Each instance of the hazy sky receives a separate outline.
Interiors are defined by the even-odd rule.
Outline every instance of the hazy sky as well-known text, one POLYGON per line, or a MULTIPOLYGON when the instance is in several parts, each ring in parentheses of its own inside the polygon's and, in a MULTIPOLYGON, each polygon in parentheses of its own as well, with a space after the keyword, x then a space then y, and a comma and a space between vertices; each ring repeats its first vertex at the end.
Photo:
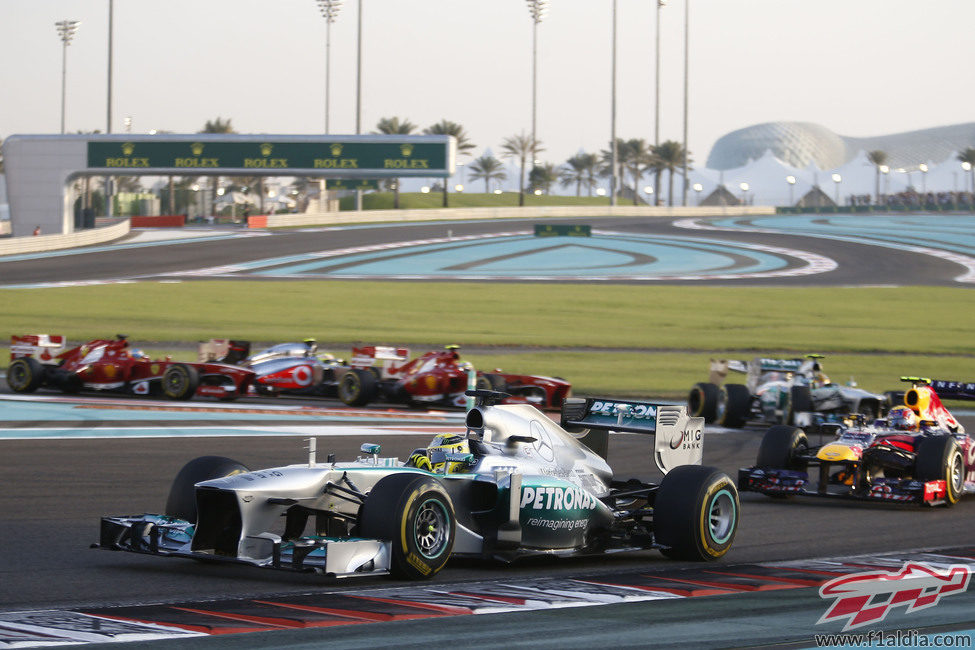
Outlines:
MULTIPOLYGON (((811 121, 850 136, 871 136, 975 120, 975 85, 971 80, 971 35, 975 20, 975 0, 690 0, 690 148, 694 159, 702 165, 716 139, 732 130, 767 121, 811 121)), ((115 0, 115 43, 113 132, 123 131, 123 119, 131 116, 133 133, 156 129, 194 133, 214 117, 230 118, 240 133, 313 134, 324 130, 325 22, 313 0, 115 0)), ((370 132, 382 116, 400 116, 423 127, 445 118, 464 124, 480 154, 487 147, 499 154, 502 138, 531 128, 531 20, 524 0, 363 0, 363 131, 370 132)), ((53 23, 64 18, 83 21, 68 51, 67 131, 106 129, 108 0, 0 0, 0 138, 16 133, 57 133, 60 127, 61 45, 53 23)), ((539 27, 538 135, 546 150, 540 158, 559 164, 580 149, 594 151, 607 146, 610 135, 611 0, 550 0, 548 14, 539 27)), ((618 136, 653 138, 655 0, 618 0, 618 136)), ((684 0, 670 0, 662 10, 661 139, 682 139, 684 0)), ((332 133, 355 132, 355 38, 358 0, 346 0, 332 31, 332 133)))

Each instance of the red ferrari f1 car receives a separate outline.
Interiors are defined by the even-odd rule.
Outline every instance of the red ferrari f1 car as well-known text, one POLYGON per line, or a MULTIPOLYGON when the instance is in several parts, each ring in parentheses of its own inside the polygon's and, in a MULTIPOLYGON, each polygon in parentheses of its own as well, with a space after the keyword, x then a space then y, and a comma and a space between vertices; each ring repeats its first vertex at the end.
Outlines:
POLYGON ((224 400, 231 400, 246 393, 255 376, 255 372, 239 367, 218 363, 191 363, 175 362, 170 359, 152 360, 140 350, 131 347, 125 336, 119 335, 114 339, 96 339, 65 351, 65 337, 42 334, 11 337, 11 361, 6 374, 7 383, 13 392, 30 393, 42 387, 55 388, 71 394, 86 391, 108 391, 139 395, 162 395, 174 400, 187 400, 195 396, 209 396, 224 400))
MULTIPOLYGON (((250 356, 250 342, 221 339, 213 339, 200 345, 199 360, 239 364, 254 371, 256 375, 254 386, 258 393, 270 395, 287 394, 337 397, 349 406, 363 406, 377 400, 431 406, 465 406, 464 391, 469 388, 471 365, 461 360, 458 346, 447 346, 443 351, 431 351, 412 359, 408 347, 366 346, 353 348, 351 359, 347 362, 319 352, 315 339, 307 339, 300 343, 281 343, 250 356)), ((558 409, 571 391, 571 385, 562 379, 539 376, 497 372, 474 371, 475 388, 509 393, 504 403, 530 403, 541 408, 558 409)))
POLYGON ((448 346, 442 351, 431 351, 410 360, 409 349, 379 346, 354 347, 349 371, 338 377, 337 394, 344 403, 356 406, 364 405, 378 398, 417 405, 437 405, 464 406, 471 372, 475 374, 474 384, 477 389, 508 393, 506 403, 529 403, 541 408, 559 409, 564 401, 571 393, 571 384, 560 378, 504 373, 499 370, 491 373, 474 371, 469 363, 461 361, 458 346, 448 346))
POLYGON ((913 384, 903 395, 903 404, 891 408, 885 418, 868 421, 863 414, 855 414, 845 423, 826 423, 819 425, 820 435, 831 435, 829 440, 812 446, 805 430, 783 425, 772 426, 763 437, 755 467, 739 470, 739 490, 759 492, 778 497, 801 495, 895 502, 910 502, 928 505, 954 505, 962 495, 975 493, 975 442, 942 403, 940 397, 956 399, 975 399, 975 383, 941 381, 911 377, 902 379, 913 384))

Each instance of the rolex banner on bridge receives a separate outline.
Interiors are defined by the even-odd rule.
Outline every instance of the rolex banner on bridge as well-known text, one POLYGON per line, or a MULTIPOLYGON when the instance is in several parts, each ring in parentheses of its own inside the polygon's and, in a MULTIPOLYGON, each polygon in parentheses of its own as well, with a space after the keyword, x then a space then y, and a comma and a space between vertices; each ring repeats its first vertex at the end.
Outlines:
POLYGON ((220 140, 197 138, 153 138, 106 141, 88 141, 87 146, 87 169, 145 173, 151 170, 177 170, 189 173, 272 173, 286 175, 297 174, 347 178, 414 176, 442 176, 453 172, 453 143, 448 136, 417 136, 393 138, 386 136, 305 137, 300 140, 274 136, 240 141, 238 136, 222 136, 220 140))
POLYGON ((296 176, 358 182, 367 179, 419 177, 446 178, 455 172, 456 140, 448 135, 286 135, 264 134, 128 134, 12 135, 3 141, 3 157, 13 234, 16 238, 39 230, 45 234, 66 234, 75 231, 73 181, 83 176, 296 176))

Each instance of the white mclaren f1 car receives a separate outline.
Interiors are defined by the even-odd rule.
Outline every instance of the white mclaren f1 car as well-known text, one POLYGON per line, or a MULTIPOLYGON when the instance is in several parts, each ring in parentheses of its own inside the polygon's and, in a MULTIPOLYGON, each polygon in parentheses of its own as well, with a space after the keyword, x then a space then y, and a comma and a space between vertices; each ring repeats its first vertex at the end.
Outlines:
POLYGON ((202 457, 188 463, 174 479, 165 514, 103 517, 98 548, 156 555, 227 561, 268 568, 311 571, 336 577, 387 573, 400 578, 421 579, 435 575, 453 555, 509 561, 525 556, 598 554, 623 550, 659 549, 669 557, 708 561, 723 557, 733 543, 739 520, 739 498, 734 481, 722 471, 701 465, 703 418, 688 417, 684 406, 595 398, 565 400, 559 424, 529 404, 498 404, 507 394, 485 390, 471 390, 477 403, 466 415, 467 433, 440 434, 428 448, 416 450, 407 461, 380 457, 380 445, 362 444, 363 456, 349 462, 317 461, 312 443, 307 463, 254 471, 224 457, 202 457), (606 460, 610 431, 652 434, 654 439, 647 451, 664 476, 658 484, 616 479, 606 460))

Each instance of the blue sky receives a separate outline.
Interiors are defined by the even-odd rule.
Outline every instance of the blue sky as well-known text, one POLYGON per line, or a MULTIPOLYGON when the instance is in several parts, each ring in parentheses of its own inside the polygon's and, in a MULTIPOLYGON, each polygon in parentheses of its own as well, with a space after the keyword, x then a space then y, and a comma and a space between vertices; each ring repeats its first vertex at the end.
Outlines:
MULTIPOLYGON (((716 139, 730 131, 763 121, 815 121, 844 135, 869 136, 972 121, 975 87, 970 82, 970 30, 975 21, 975 3, 970 0, 690 0, 690 147, 694 158, 702 164, 716 139)), ((325 23, 312 0, 115 0, 114 132, 123 131, 123 118, 132 117, 132 131, 194 132, 215 116, 231 118, 238 131, 258 133, 318 133, 324 129, 325 23)), ((424 127, 445 117, 465 125, 480 154, 487 147, 498 153, 502 138, 530 128, 531 21, 524 0, 364 0, 363 130, 370 131, 382 116, 400 116, 424 127)), ((61 45, 53 23, 64 18, 83 22, 68 52, 67 131, 106 129, 107 0, 0 0, 0 138, 15 133, 55 133, 60 125, 61 45)), ((546 149, 541 158, 558 164, 580 149, 597 150, 607 145, 610 132, 610 0, 553 0, 539 31, 538 135, 546 149)), ((653 0, 619 0, 618 135, 653 139, 653 67, 655 6, 653 0)), ((683 0, 670 0, 662 10, 661 140, 682 138, 683 0)), ((346 0, 332 31, 332 133, 354 133, 355 87, 355 35, 358 0, 346 0)))

